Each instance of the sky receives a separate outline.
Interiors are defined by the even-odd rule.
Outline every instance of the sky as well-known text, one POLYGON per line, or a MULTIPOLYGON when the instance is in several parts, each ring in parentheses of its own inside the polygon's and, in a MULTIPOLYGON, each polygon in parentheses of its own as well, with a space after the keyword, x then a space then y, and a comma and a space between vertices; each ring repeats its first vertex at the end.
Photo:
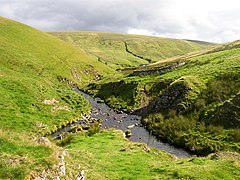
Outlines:
POLYGON ((0 0, 0 16, 16 20, 44 31, 66 31, 73 30, 92 31, 117 32, 133 34, 150 35, 164 37, 199 40, 222 43, 240 39, 240 0, 0 0))

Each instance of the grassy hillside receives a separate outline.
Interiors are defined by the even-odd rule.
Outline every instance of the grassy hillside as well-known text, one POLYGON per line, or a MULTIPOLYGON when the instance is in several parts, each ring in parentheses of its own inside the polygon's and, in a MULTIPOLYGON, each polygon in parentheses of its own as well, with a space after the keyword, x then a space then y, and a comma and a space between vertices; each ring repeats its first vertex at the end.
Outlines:
MULTIPOLYGON (((75 179, 79 169, 84 169, 87 179, 135 179, 182 179, 231 179, 240 177, 239 162, 239 155, 234 153, 219 153, 203 158, 195 157, 181 160, 167 153, 154 149, 146 153, 146 145, 131 142, 122 137, 122 132, 113 130, 99 132, 90 136, 88 132, 80 131, 74 134, 66 134, 62 140, 49 140, 43 137, 67 124, 77 120, 84 114, 90 111, 89 103, 81 96, 72 91, 70 87, 76 83, 82 87, 108 75, 112 77, 119 74, 92 56, 43 32, 11 20, 0 17, 0 133, 0 179, 53 179, 60 175, 62 179, 75 179), (67 174, 61 174, 63 166, 63 155, 67 174)), ((234 98, 229 103, 235 104, 238 100, 234 98)), ((218 106, 220 111, 222 106, 218 106)))
POLYGON ((159 137, 173 144, 184 147, 199 154, 205 155, 211 152, 222 151, 227 150, 240 151, 239 127, 240 107, 239 93, 240 87, 240 50, 239 41, 235 41, 206 51, 192 57, 176 57, 174 61, 168 62, 168 66, 165 65, 167 61, 156 63, 152 66, 143 67, 128 71, 129 75, 118 81, 103 83, 93 84, 89 86, 89 92, 101 97, 111 106, 129 111, 135 110, 135 112, 146 116, 144 122, 153 133, 159 137))
MULTIPOLYGON (((95 80, 103 75, 113 72, 110 68, 105 65, 98 62, 94 57, 88 56, 85 52, 75 48, 45 33, 19 23, 1 17, 0 22, 0 39, 1 43, 0 50, 0 64, 1 103, 2 119, 1 123, 3 128, 11 126, 11 123, 17 123, 21 122, 23 127, 27 129, 31 127, 39 118, 39 121, 45 121, 44 123, 54 124, 54 121, 60 121, 68 117, 73 117, 84 107, 86 103, 84 99, 79 97, 67 87, 76 83, 82 86, 90 82, 95 80), (55 104, 59 106, 68 106, 72 110, 62 113, 62 111, 51 112, 52 107, 43 103, 44 99, 56 98, 59 102, 55 104), (26 114, 31 114, 31 117, 26 117, 26 114), (32 124, 26 123, 31 120, 32 124), (50 117, 52 122, 48 122, 50 117), (12 119, 8 122, 6 119, 12 119), (76 107, 79 109, 74 109, 76 107)), ((15 125, 15 129, 19 128, 15 125)))
POLYGON ((100 76, 112 72, 110 68, 98 62, 96 58, 88 55, 85 52, 75 48, 48 34, 27 26, 11 20, 0 17, 0 114, 0 152, 2 160, 0 164, 1 170, 0 179, 11 178, 21 179, 32 171, 38 169, 47 168, 55 161, 52 157, 55 148, 51 148, 37 144, 32 137, 44 135, 56 130, 64 124, 78 119, 82 113, 90 111, 90 107, 87 101, 69 88, 72 84, 77 83, 82 86, 94 80, 100 76), (49 104, 44 102, 48 100, 54 100, 49 104), (12 162, 15 158, 17 162, 16 165, 12 162))
POLYGON ((165 65, 170 64, 177 62, 186 61, 191 58, 197 57, 203 55, 210 54, 216 52, 225 51, 223 50, 228 50, 240 47, 240 41, 238 40, 236 40, 236 41, 228 43, 217 45, 204 49, 187 53, 183 55, 173 57, 165 59, 161 61, 158 61, 154 63, 149 64, 148 66, 142 67, 137 67, 133 69, 138 70, 145 70, 147 69, 160 67, 165 65))
POLYGON ((147 64, 150 62, 155 62, 160 60, 178 55, 182 55, 186 53, 201 49, 214 45, 213 43, 204 43, 196 41, 191 42, 191 41, 175 39, 165 38, 146 36, 132 35, 112 33, 85 32, 51 32, 51 34, 84 50, 90 54, 98 58, 99 61, 106 64, 114 69, 139 66, 141 64, 147 64))

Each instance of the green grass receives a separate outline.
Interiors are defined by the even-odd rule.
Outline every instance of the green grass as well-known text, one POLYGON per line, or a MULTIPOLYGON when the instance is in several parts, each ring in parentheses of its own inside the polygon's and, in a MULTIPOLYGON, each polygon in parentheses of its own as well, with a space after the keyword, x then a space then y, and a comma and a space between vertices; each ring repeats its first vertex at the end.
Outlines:
MULTIPOLYGON (((124 54, 121 58, 122 48, 122 41, 125 37, 120 37, 121 44, 114 34, 105 35, 111 40, 103 40, 105 47, 96 54, 82 50, 64 42, 48 34, 14 21, 0 17, 0 149, 0 179, 30 179, 43 171, 50 170, 49 178, 53 178, 58 170, 56 166, 58 162, 57 155, 62 149, 53 142, 49 145, 37 143, 38 136, 47 135, 67 124, 77 120, 85 113, 90 112, 90 105, 83 97, 71 90, 75 83, 83 88, 100 78, 102 82, 122 77, 115 69, 120 67, 133 66, 143 63, 131 56, 124 54), (44 100, 55 98, 58 102, 51 104, 43 104, 44 100), (110 64, 104 63, 100 59, 109 60, 110 64), (99 52, 104 52, 102 57, 98 59, 99 52), (121 57, 110 62, 111 57, 121 57), (115 54, 119 48, 119 54, 115 54), (113 40, 118 42, 112 44, 113 40)), ((98 133, 98 126, 93 126, 87 136, 80 136, 76 134, 72 134, 57 144, 65 147, 69 152, 70 156, 66 156, 67 175, 63 178, 75 179, 77 170, 75 165, 80 164, 86 172, 86 176, 90 179, 193 179, 231 179, 239 176, 239 156, 230 157, 223 155, 217 160, 211 160, 211 157, 201 158, 195 158, 175 161, 173 157, 167 153, 152 148, 149 154, 142 149, 146 145, 130 142, 122 137, 123 132, 115 131, 106 131, 98 133)), ((178 84, 178 77, 188 75, 182 66, 181 73, 172 72, 167 80, 163 76, 129 77, 124 79, 122 85, 117 93, 119 97, 115 97, 115 102, 122 100, 118 107, 124 102, 127 109, 139 106, 142 93, 152 93, 156 98, 166 90, 156 83, 160 80, 165 82, 166 88, 170 84, 178 84), (121 98, 121 92, 125 93, 121 98)), ((203 92, 199 86, 214 87, 215 81, 209 84, 211 78, 192 77, 187 79, 186 84, 196 90, 187 97, 194 100, 197 95, 202 93, 201 97, 204 98, 208 92, 203 92)), ((209 102, 208 116, 215 112, 213 107, 219 107, 219 112, 227 99, 235 108, 237 98, 231 96, 235 91, 234 87, 230 92, 224 89, 225 95, 219 97, 217 103, 209 102)), ((140 36, 128 36, 129 42, 129 49, 134 51, 140 55, 148 57, 161 57, 160 54, 154 55, 155 50, 141 54, 142 46, 136 46, 132 41, 139 40, 140 36)), ((179 41, 177 53, 180 54, 203 47, 199 44, 179 41), (180 44, 188 48, 180 48, 180 44)), ((232 139, 240 138, 238 129, 232 129, 225 134, 232 139)), ((237 71, 232 70, 236 66, 229 64, 225 64, 225 56, 218 67, 225 71, 224 66, 228 66, 234 75, 237 71)), ((214 67, 204 57, 201 61, 209 68, 214 67)), ((186 65, 193 69, 197 63, 196 59, 192 59, 191 63, 186 65)), ((238 51, 229 50, 229 54, 238 55, 238 51)), ((209 77, 215 77, 215 70, 211 70, 209 77)), ((226 137, 212 135, 212 137, 221 139, 226 137)), ((216 128, 213 133, 220 132, 216 128)), ((92 37, 85 41, 90 42, 92 37)), ((178 40, 172 40, 174 44, 178 40)), ((169 47, 173 45, 169 41, 169 47)), ((97 44, 95 50, 99 49, 97 44)), ((190 132, 195 135, 195 131, 190 132)), ((206 131, 203 127, 202 132, 206 131)), ((219 95, 220 91, 215 93, 219 95)), ((149 37, 153 41, 153 37, 149 37)))
POLYGON ((77 49, 48 34, 16 22, 2 18, 1 19, 1 28, 0 30, 1 34, 0 38, 1 42, 0 53, 1 51, 1 66, 8 68, 17 72, 23 72, 32 76, 40 76, 46 79, 52 78, 48 76, 57 76, 66 77, 70 80, 77 82, 81 85, 83 85, 90 82, 94 79, 96 75, 101 75, 108 74, 113 72, 113 70, 104 64, 98 62, 96 58, 92 56, 90 56, 84 51, 80 49, 77 49))
POLYGON ((239 156, 230 153, 220 154, 215 158, 211 157, 198 158, 196 157, 177 160, 172 156, 159 150, 152 148, 149 153, 144 150, 144 144, 134 143, 129 142, 128 140, 122 137, 122 132, 113 130, 111 131, 104 131, 88 137, 80 136, 75 136, 71 142, 67 147, 72 158, 69 164, 71 170, 68 173, 76 171, 76 164, 80 164, 84 169, 88 179, 236 179, 240 177, 240 171, 239 166, 235 163, 239 162, 239 156))
POLYGON ((150 68, 160 67, 165 65, 167 64, 171 64, 171 63, 184 61, 185 62, 192 58, 197 57, 204 55, 213 53, 218 52, 229 50, 240 47, 240 43, 239 40, 236 40, 236 41, 223 44, 217 45, 207 48, 201 50, 195 51, 189 53, 183 54, 185 55, 176 56, 159 61, 152 63, 145 67, 138 67, 135 69, 140 69, 142 70, 150 68))
POLYGON ((96 79, 96 76, 103 76, 115 72, 104 64, 99 63, 95 57, 87 55, 84 51, 77 49, 50 35, 30 27, 2 17, 0 19, 0 39, 1 43, 0 50, 0 84, 1 128, 8 128, 20 131, 36 131, 35 125, 38 121, 46 125, 44 132, 50 131, 68 121, 72 121, 81 116, 81 113, 89 111, 90 107, 85 99, 70 90, 71 84, 76 83, 82 87, 96 79), (51 105, 44 105, 43 100, 53 98, 58 99, 58 103, 51 105), (59 106, 66 107, 68 110, 52 110, 59 106))
POLYGON ((139 56, 149 59, 153 62, 178 55, 182 55, 186 53, 201 49, 214 45, 213 43, 208 43, 204 44, 196 42, 192 42, 183 40, 157 37, 146 36, 132 35, 112 33, 85 32, 51 32, 50 34, 55 36, 65 41, 70 43, 79 48, 83 49, 90 54, 98 58, 100 62, 104 63, 111 67, 115 69, 130 67, 135 67, 141 64, 148 64, 148 61, 135 57, 127 52, 124 43, 127 43, 128 50, 139 56))
POLYGON ((0 165, 0 179, 23 179, 27 176, 34 171, 41 171, 47 168, 50 168, 57 162, 53 155, 54 153, 54 149, 44 145, 40 145, 32 140, 29 139, 29 135, 25 133, 18 133, 11 131, 4 130, 0 130, 0 156, 1 160, 0 165))

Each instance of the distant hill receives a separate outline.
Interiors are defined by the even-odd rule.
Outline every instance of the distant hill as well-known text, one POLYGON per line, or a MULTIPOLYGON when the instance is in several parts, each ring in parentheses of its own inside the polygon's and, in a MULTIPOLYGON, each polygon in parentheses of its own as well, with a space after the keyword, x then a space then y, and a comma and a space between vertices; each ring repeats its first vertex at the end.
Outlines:
POLYGON ((147 36, 112 33, 90 32, 75 32, 50 32, 50 34, 55 36, 80 48, 83 49, 90 54, 96 56, 100 62, 103 62, 111 67, 116 69, 120 68, 133 67, 158 61, 160 60, 178 55, 182 55, 186 53, 205 48, 216 44, 206 42, 185 40, 147 36))
POLYGON ((196 57, 207 54, 209 54, 222 51, 239 48, 240 46, 240 40, 235 40, 237 41, 222 44, 213 46, 205 49, 195 51, 181 55, 169 58, 146 65, 148 66, 143 67, 139 67, 133 68, 136 70, 146 69, 150 68, 159 67, 176 62, 186 61, 191 58, 196 57))
POLYGON ((217 43, 208 42, 204 41, 197 40, 183 39, 184 40, 195 43, 209 46, 217 45, 217 43))

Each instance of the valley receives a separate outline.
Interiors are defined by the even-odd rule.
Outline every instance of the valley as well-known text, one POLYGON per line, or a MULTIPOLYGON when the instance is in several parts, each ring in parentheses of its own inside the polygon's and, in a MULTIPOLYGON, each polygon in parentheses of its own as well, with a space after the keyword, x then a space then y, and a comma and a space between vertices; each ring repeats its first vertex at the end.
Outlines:
POLYGON ((113 33, 83 32, 72 31, 62 32, 43 32, 18 22, 0 16, 0 169, 0 179, 74 179, 81 174, 87 179, 240 179, 240 129, 239 125, 240 111, 240 42, 236 41, 222 44, 197 41, 113 33), (74 123, 68 132, 62 133, 61 137, 51 135, 74 123), (131 135, 128 140, 122 135, 129 129, 131 135), (76 123, 83 119, 83 123, 76 123))

